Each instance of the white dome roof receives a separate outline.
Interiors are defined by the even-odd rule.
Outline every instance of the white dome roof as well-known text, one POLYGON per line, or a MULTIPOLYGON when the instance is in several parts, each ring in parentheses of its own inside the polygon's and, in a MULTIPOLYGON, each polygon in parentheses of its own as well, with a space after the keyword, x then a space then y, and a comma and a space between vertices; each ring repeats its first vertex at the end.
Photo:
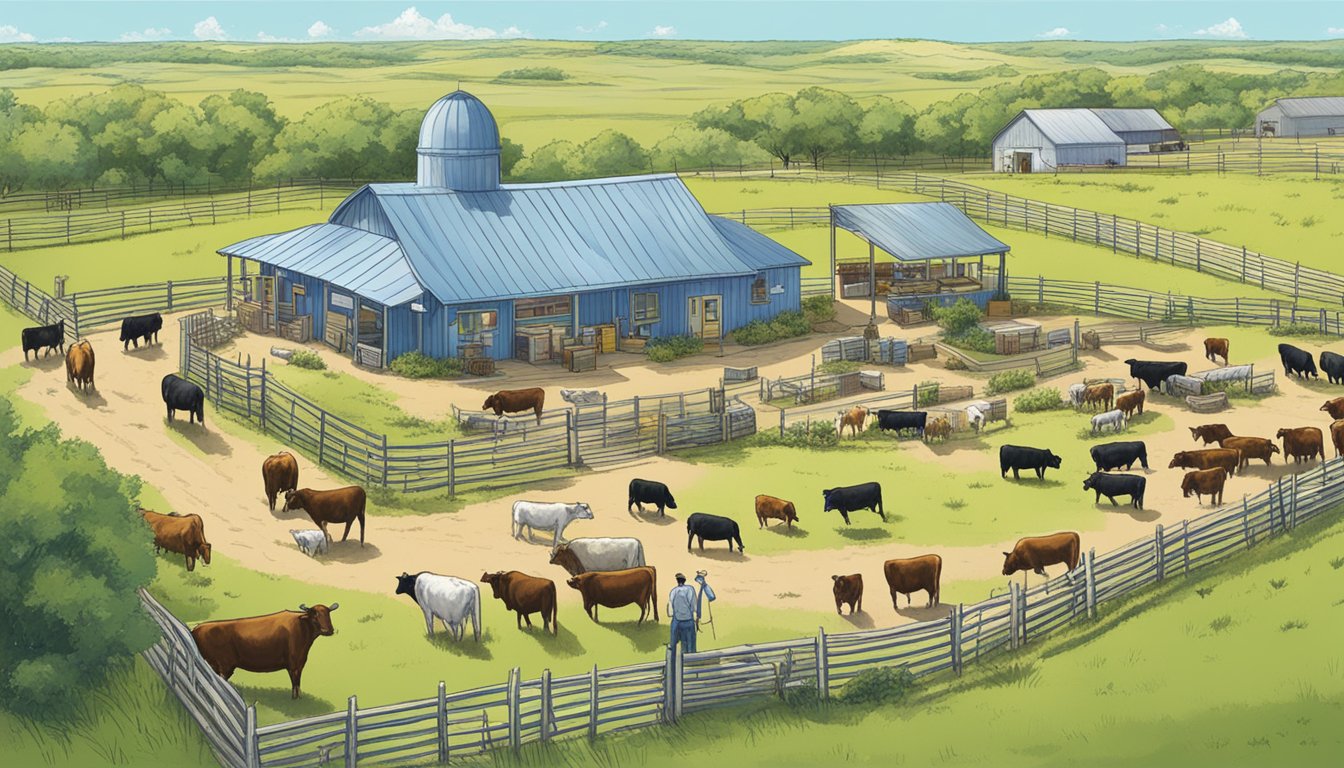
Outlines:
POLYGON ((465 91, 458 90, 441 98, 431 106, 422 122, 417 150, 435 153, 463 153, 500 152, 499 132, 493 115, 481 101, 465 91))

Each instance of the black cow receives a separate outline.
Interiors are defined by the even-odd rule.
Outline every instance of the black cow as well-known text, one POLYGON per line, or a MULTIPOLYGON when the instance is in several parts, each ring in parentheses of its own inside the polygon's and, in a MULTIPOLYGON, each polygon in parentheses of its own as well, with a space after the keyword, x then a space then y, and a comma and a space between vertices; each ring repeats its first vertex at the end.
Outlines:
POLYGON ((886 520, 882 500, 880 483, 870 482, 857 485, 823 490, 824 504, 824 511, 836 510, 840 512, 846 525, 850 524, 849 512, 865 509, 876 512, 885 523, 886 520))
POLYGON ((119 338, 123 343, 124 352, 133 343, 138 350, 140 339, 148 346, 152 340, 158 342, 158 333, 162 328, 163 322, 162 317, 158 312, 149 314, 127 317, 123 319, 119 338))
POLYGON ((1322 351, 1320 354, 1320 370, 1326 372, 1329 383, 1344 383, 1344 356, 1338 354, 1330 351, 1322 351))
POLYGON ((1311 353, 1286 343, 1279 343, 1278 349, 1286 376, 1297 374, 1299 380, 1309 374, 1313 378, 1319 378, 1311 353))
POLYGON ((923 436, 927 420, 927 412, 911 411, 900 411, 884 409, 877 411, 877 422, 879 429, 899 432, 908 429, 915 429, 918 435, 923 436))
POLYGON ((1083 490, 1095 490, 1097 504, 1103 494, 1111 501, 1112 505, 1116 505, 1115 496, 1126 495, 1131 496, 1131 505, 1139 509, 1143 509, 1143 498, 1146 486, 1146 478, 1137 475, 1112 474, 1104 472, 1095 472, 1083 481, 1083 490))
POLYGON ((1005 445, 1000 448, 1000 456, 1001 476, 1006 477, 1007 470, 1012 469, 1015 480, 1020 479, 1019 470, 1030 469, 1036 472, 1038 479, 1043 479, 1046 468, 1060 469, 1061 465, 1061 459, 1049 450, 1021 446, 1005 445))
POLYGON ((163 378, 161 385, 162 396, 167 408, 167 415, 169 422, 173 421, 176 410, 186 410, 190 413, 189 421, 193 422, 197 420, 204 426, 204 392, 198 385, 181 378, 174 374, 169 374, 163 378))
POLYGON ((35 360, 38 351, 45 348, 44 357, 52 351, 57 350, 64 354, 65 327, 63 318, 58 324, 26 328, 21 331, 21 338, 25 361, 28 361, 28 352, 33 351, 35 360))
POLYGON ((693 539, 699 539, 699 549, 704 550, 704 540, 714 541, 719 540, 727 541, 731 552, 735 540, 739 551, 744 551, 739 529, 738 523, 730 518, 703 513, 693 513, 687 519, 688 542, 687 547, 690 552, 693 539))
POLYGON ((1153 361, 1142 361, 1134 359, 1128 359, 1123 362, 1129 365, 1130 376, 1140 380, 1151 390, 1157 389, 1163 381, 1174 375, 1186 375, 1188 370, 1187 364, 1183 362, 1153 361))
POLYGON ((1106 471, 1123 467, 1126 470, 1130 470, 1135 462, 1140 462, 1143 469, 1148 470, 1146 446, 1141 440, 1131 442, 1115 442, 1097 445, 1090 448, 1090 454, 1096 465, 1097 471, 1106 471))
POLYGON ((648 503, 656 505, 660 517, 664 516, 664 507, 677 509, 677 505, 667 486, 661 482, 638 479, 634 479, 629 483, 628 496, 628 512, 632 506, 638 506, 639 510, 643 512, 642 503, 648 503))

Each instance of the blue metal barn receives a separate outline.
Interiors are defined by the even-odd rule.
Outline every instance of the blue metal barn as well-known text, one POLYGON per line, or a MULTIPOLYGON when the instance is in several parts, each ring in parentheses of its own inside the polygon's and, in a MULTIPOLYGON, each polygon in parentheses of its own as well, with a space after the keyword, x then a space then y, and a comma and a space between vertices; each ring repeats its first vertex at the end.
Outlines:
POLYGON ((435 357, 459 356, 465 344, 482 345, 488 357, 513 358, 517 333, 546 326, 576 337, 583 328, 614 325, 620 335, 648 338, 687 334, 715 339, 756 319, 767 320, 784 311, 801 309, 800 270, 809 261, 740 223, 707 214, 677 175, 665 174, 552 183, 502 185, 499 181, 499 136, 494 119, 480 100, 460 90, 435 102, 421 126, 417 183, 367 184, 347 198, 324 223, 242 241, 218 250, 229 259, 229 275, 237 258, 246 277, 248 262, 257 264, 246 295, 262 330, 282 330, 299 318, 309 318, 311 335, 347 352, 360 362, 381 366, 402 353, 418 350, 435 357))

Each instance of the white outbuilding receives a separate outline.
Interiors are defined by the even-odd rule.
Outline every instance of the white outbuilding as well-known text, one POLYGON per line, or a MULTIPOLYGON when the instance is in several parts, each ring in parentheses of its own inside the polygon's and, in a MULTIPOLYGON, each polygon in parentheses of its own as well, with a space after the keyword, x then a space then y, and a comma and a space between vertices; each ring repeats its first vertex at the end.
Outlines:
POLYGON ((1270 106, 1258 113, 1256 121, 1256 134, 1260 137, 1279 137, 1294 138, 1344 135, 1344 96, 1328 97, 1309 97, 1279 98, 1270 106))
POLYGON ((1150 109, 1026 109, 1015 116, 992 140, 992 158, 994 171, 1019 173, 1050 172, 1064 166, 1124 166, 1128 153, 1156 151, 1179 145, 1180 135, 1156 110, 1150 109))

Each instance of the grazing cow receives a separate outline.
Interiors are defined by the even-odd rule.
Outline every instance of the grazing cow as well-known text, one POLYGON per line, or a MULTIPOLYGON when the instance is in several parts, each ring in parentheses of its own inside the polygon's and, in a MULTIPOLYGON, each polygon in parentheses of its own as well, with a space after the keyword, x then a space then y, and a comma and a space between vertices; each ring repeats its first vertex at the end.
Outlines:
POLYGON ((1183 362, 1153 361, 1141 361, 1134 359, 1128 359, 1123 362, 1129 365, 1130 376, 1143 382, 1150 390, 1158 388, 1162 382, 1173 375, 1186 375, 1188 368, 1187 364, 1183 362))
POLYGON ((882 409, 877 411, 877 421, 879 430, 901 432, 908 429, 914 429, 918 435, 922 437, 925 430, 927 419, 927 412, 915 411, 901 411, 882 409))
POLYGON ((341 542, 346 541, 354 521, 358 520, 360 527, 360 546, 364 545, 366 494, 363 488, 358 486, 349 486, 333 490, 320 490, 304 489, 285 491, 284 511, 305 511, 331 541, 327 527, 329 523, 346 524, 341 542))
POLYGON ((1006 477, 1007 470, 1012 469, 1015 481, 1020 479, 1019 471, 1025 469, 1034 470, 1039 480, 1044 478, 1046 468, 1060 469, 1062 463, 1060 458, 1048 449, 1042 449, 1012 445, 1004 445, 1000 447, 999 456, 1001 471, 1001 477, 1006 477))
POLYGON ((1230 475, 1234 475, 1241 462, 1240 452, 1233 449, 1218 448, 1176 452, 1167 468, 1207 469, 1218 467, 1224 468, 1230 475))
POLYGON ((578 538, 560 545, 551 555, 550 564, 559 565, 572 575, 593 571, 614 571, 646 566, 644 550, 640 541, 634 538, 608 537, 587 538, 578 538))
POLYGON ((182 554, 188 571, 194 571, 197 558, 201 559, 206 565, 210 564, 212 548, 205 537, 202 520, 198 514, 179 515, 174 513, 166 515, 147 510, 141 510, 141 516, 149 525, 153 533, 153 542, 156 553, 161 550, 182 554))
POLYGON ((1233 436, 1228 427, 1224 424, 1218 423, 1189 428, 1192 435, 1192 440, 1202 440, 1204 445, 1208 445, 1233 436))
POLYGON ((262 469, 265 492, 271 511, 275 511, 276 498, 279 493, 296 490, 298 486, 299 470, 297 461, 293 455, 286 450, 272 455, 264 460, 262 469))
POLYGON ((77 343, 69 346, 66 353, 67 382, 72 383, 82 391, 86 392, 95 388, 94 381, 95 356, 92 346, 88 340, 81 340, 77 343))
POLYGON ((1123 411, 1117 409, 1105 412, 1091 417, 1091 434, 1095 435, 1100 433, 1103 428, 1110 427, 1113 432, 1120 432, 1125 426, 1125 415, 1123 411))
POLYGON ((38 351, 43 351, 43 358, 55 350, 65 353, 65 332, 64 319, 52 325, 24 328, 21 333, 21 339, 25 362, 28 361, 28 352, 32 351, 36 360, 38 351))
POLYGON ((1112 474, 1104 472, 1094 472, 1083 482, 1082 490, 1094 490, 1096 496, 1095 503, 1099 504, 1101 496, 1105 495, 1109 499, 1113 506, 1117 506, 1116 496, 1126 495, 1131 497, 1131 505, 1138 509, 1143 509, 1143 499, 1146 487, 1146 478, 1137 475, 1112 474))
POLYGON ((691 551, 691 544, 693 539, 698 540, 699 547, 703 552, 705 540, 716 541, 720 540, 728 542, 729 552, 733 552, 733 542, 736 541, 739 552, 744 551, 738 523, 730 518, 704 513, 693 513, 687 519, 688 542, 686 550, 691 551))
POLYGON ((854 574, 850 575, 833 575, 833 592, 837 614, 842 615, 842 605, 848 604, 850 608, 850 615, 862 610, 863 583, 861 574, 854 574))
POLYGON ((881 487, 876 481, 851 486, 823 489, 824 511, 840 511, 846 525, 850 524, 849 513, 863 509, 876 512, 885 523, 886 520, 882 502, 881 487))
POLYGON ((792 528, 792 523, 798 521, 795 505, 791 502, 768 495, 756 495, 755 500, 755 510, 760 528, 768 527, 766 521, 770 519, 777 519, 786 523, 788 527, 792 528))
POLYGON ((1320 370, 1326 372, 1329 383, 1336 384, 1344 384, 1344 356, 1331 351, 1322 351, 1319 358, 1320 364, 1320 370))
POLYGON ((1089 386, 1082 383, 1074 383, 1068 389, 1068 399, 1071 405, 1076 409, 1080 408, 1082 404, 1084 394, 1089 386))
POLYGON ((162 329, 163 321, 162 317, 158 312, 149 314, 136 316, 129 316, 123 319, 119 338, 123 343, 123 350, 126 351, 132 343, 137 349, 141 340, 148 346, 152 340, 158 343, 158 332, 162 329))
POLYGON ((507 413, 515 413, 535 410, 536 422, 540 425, 545 397, 544 389, 538 388, 529 388, 520 390, 501 390, 490 396, 484 402, 481 410, 493 410, 497 417, 507 413))
POLYGON ((1292 345, 1280 342, 1278 349, 1284 370, 1286 376, 1297 375, 1300 380, 1308 376, 1314 378, 1319 378, 1313 359, 1310 353, 1292 345))
POLYGON ((204 409, 205 395, 201 387, 174 374, 168 374, 162 379, 161 386, 162 397, 167 409, 167 415, 169 422, 173 422, 176 409, 189 411, 189 422, 199 421, 204 426, 204 409))
POLYGON ((928 421, 922 438, 928 443, 935 439, 940 439, 945 441, 950 435, 952 431, 951 423, 948 418, 940 416, 928 421))
POLYGON ((1257 437, 1245 437, 1231 436, 1218 441, 1221 448, 1237 450, 1240 454, 1241 462, 1238 469, 1245 468, 1251 459, 1262 459, 1268 467, 1271 463, 1271 458, 1273 454, 1279 453, 1279 448, 1269 439, 1257 437))
POLYGON ((986 421, 986 415, 984 411, 976 405, 972 404, 967 406, 965 410, 968 422, 974 431, 978 433, 984 425, 986 421))
POLYGON ((857 437, 857 433, 864 427, 868 416, 868 412, 866 408, 860 406, 856 406, 846 411, 840 412, 837 421, 837 436, 842 437, 844 428, 851 427, 852 436, 857 437))
POLYGON ((1327 401, 1321 406, 1319 410, 1328 413, 1332 419, 1344 419, 1344 396, 1327 401))
POLYGON ((1116 442, 1097 445, 1090 448, 1090 455, 1096 465, 1097 471, 1107 471, 1123 467, 1126 471, 1130 469, 1137 460, 1145 470, 1149 469, 1145 443, 1141 441, 1130 442, 1116 442))
POLYGON ((484 573, 480 582, 490 584, 494 597, 504 603, 506 610, 516 611, 517 625, 520 630, 524 619, 531 630, 530 613, 540 613, 544 630, 549 627, 552 634, 558 634, 556 584, 548 579, 532 576, 516 571, 484 573))
POLYGON ((1336 451, 1336 457, 1344 454, 1344 419, 1338 419, 1331 423, 1330 430, 1333 444, 1336 451))
POLYGON ((1108 410, 1110 409, 1114 398, 1114 385, 1109 383, 1087 386, 1081 397, 1082 404, 1092 407, 1094 409, 1099 406, 1103 407, 1108 410))
POLYGON ((326 533, 319 529, 298 530, 290 529, 291 535, 302 552, 311 557, 328 554, 329 549, 329 541, 326 533))
POLYGON ((1183 478, 1181 487, 1184 498, 1194 493, 1197 498, 1197 503, 1202 503, 1202 495, 1211 495, 1211 505, 1218 506, 1222 504, 1225 482, 1228 476, 1226 470, 1221 467, 1216 467, 1205 470, 1197 470, 1186 473, 1183 478))
POLYGON ((1015 544, 1011 552, 1004 552, 1005 560, 1002 572, 1003 576, 1010 576, 1016 572, 1030 570, 1040 576, 1046 576, 1045 567, 1054 564, 1066 564, 1069 573, 1076 569, 1080 558, 1080 536, 1075 532, 1063 532, 1050 535, 1035 537, 1024 537, 1015 544))
POLYGON ((514 539, 522 539, 523 529, 527 529, 528 539, 532 538, 535 531, 553 531, 552 551, 557 547, 563 539, 563 531, 575 519, 593 519, 593 514, 589 505, 583 502, 571 503, 552 503, 524 501, 520 500, 513 504, 511 531, 514 539))
POLYGON ((1125 413, 1126 418, 1131 418, 1136 414, 1143 414, 1146 393, 1141 389, 1118 396, 1115 401, 1115 407, 1125 413))
POLYGON ((1217 358, 1221 357, 1224 365, 1228 364, 1229 360, 1228 354, 1229 348, 1229 340, 1225 338, 1209 337, 1203 341, 1206 358, 1212 362, 1217 362, 1217 358))
POLYGON ((656 505, 660 517, 664 516, 664 508, 677 509, 677 505, 668 487, 661 482, 638 479, 634 479, 629 483, 627 512, 633 506, 637 507, 640 513, 643 513, 643 504, 647 503, 656 505))
POLYGON ((423 572, 412 575, 405 572, 397 578, 396 594, 407 594, 423 611, 428 636, 434 636, 434 620, 440 620, 456 642, 464 638, 466 622, 472 621, 474 639, 479 643, 483 631, 481 616, 481 599, 479 587, 473 582, 456 577, 423 572))
POLYGON ((192 629, 191 634, 202 657, 213 670, 227 681, 236 669, 259 673, 287 670, 291 681, 293 699, 299 698, 301 676, 313 643, 318 636, 331 636, 335 632, 329 615, 340 607, 337 602, 329 606, 320 604, 310 607, 301 603, 297 611, 284 611, 246 618, 205 622, 192 629))
POLYGON ((642 624, 651 607, 654 621, 659 621, 656 594, 656 570, 652 567, 646 566, 617 571, 599 572, 588 572, 576 575, 567 580, 567 585, 581 593, 585 611, 594 622, 598 621, 598 607, 617 608, 629 605, 637 605, 641 611, 638 623, 642 624))
POLYGON ((932 554, 909 558, 886 560, 883 567, 884 575, 889 587, 894 609, 899 611, 898 594, 904 594, 907 598, 907 605, 911 604, 911 594, 916 591, 927 591, 929 598, 926 607, 934 607, 940 604, 940 583, 942 560, 939 555, 932 554))
POLYGON ((1285 458, 1292 457, 1295 463, 1303 461, 1310 461, 1319 454, 1321 460, 1325 460, 1322 430, 1316 427, 1280 428, 1276 434, 1276 438, 1281 438, 1283 442, 1283 451, 1285 458))

